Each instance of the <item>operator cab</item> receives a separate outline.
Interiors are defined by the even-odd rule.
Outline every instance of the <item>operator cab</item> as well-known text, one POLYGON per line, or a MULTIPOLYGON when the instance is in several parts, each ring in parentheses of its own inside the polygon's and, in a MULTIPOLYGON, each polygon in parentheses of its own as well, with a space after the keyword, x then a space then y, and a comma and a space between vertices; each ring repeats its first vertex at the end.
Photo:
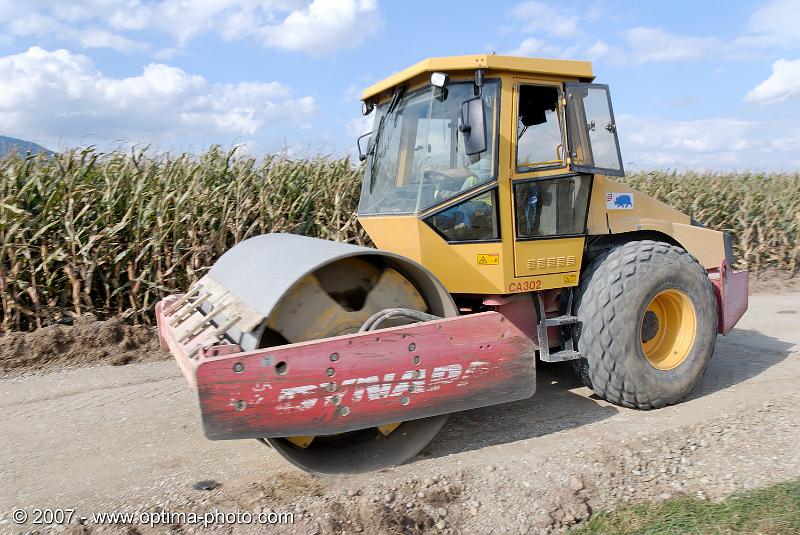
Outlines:
MULTIPOLYGON (((496 131, 500 82, 488 79, 478 90, 472 81, 453 82, 441 87, 429 85, 406 94, 400 89, 391 100, 378 105, 375 122, 376 126, 368 151, 367 177, 362 189, 359 210, 360 215, 417 214, 497 179, 497 144, 496 131), (474 132, 465 132, 465 116, 471 106, 473 110, 480 110, 480 116, 472 118, 474 132), (484 140, 478 152, 467 146, 479 136, 484 140)), ((440 229, 454 239, 476 239, 482 236, 496 234, 496 223, 491 217, 493 198, 486 194, 472 202, 467 210, 460 211, 458 216, 444 214, 438 218, 441 222, 440 229)))
MULTIPOLYGON (((434 266, 435 274, 453 280, 452 270, 438 268, 424 257, 474 258, 475 244, 498 244, 480 248, 481 256, 497 264, 469 265, 469 271, 489 273, 484 265, 500 265, 500 256, 515 260, 498 268, 503 274, 491 274, 493 282, 485 287, 498 291, 508 280, 548 273, 563 267, 562 273, 578 270, 585 233, 593 173, 623 175, 607 86, 589 83, 593 78, 590 63, 491 56, 430 59, 409 68, 366 90, 363 97, 365 113, 376 111, 373 130, 365 147, 358 145, 362 160, 367 161, 358 210, 359 220, 378 246, 434 266), (569 265, 553 266, 543 250, 548 244, 532 244, 529 239, 577 238, 569 242, 550 243, 564 252, 553 257, 570 259, 569 265), (407 236, 407 240, 395 240, 397 233, 407 236)), ((448 286, 455 293, 460 283, 448 286)))

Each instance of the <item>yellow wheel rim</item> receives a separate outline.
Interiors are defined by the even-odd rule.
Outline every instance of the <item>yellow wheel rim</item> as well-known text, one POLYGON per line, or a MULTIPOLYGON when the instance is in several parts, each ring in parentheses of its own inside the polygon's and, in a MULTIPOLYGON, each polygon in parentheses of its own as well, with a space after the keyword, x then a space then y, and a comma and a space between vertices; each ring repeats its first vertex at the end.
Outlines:
POLYGON ((649 363, 657 369, 665 371, 673 369, 683 363, 688 356, 695 341, 697 321, 695 309, 689 297, 682 291, 675 289, 668 289, 657 294, 648 305, 642 320, 640 329, 641 335, 641 343, 644 354, 649 363))

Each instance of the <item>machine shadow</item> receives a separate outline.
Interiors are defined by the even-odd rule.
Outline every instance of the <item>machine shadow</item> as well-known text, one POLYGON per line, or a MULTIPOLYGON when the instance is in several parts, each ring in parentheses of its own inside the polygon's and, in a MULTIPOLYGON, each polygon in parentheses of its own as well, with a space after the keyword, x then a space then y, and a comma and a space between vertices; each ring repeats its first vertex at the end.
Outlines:
MULTIPOLYGON (((537 392, 528 399, 453 414, 437 437, 419 455, 417 459, 433 458, 537 437, 579 427, 610 418, 623 409, 609 405, 583 386, 569 363, 550 364, 537 362, 537 392)), ((715 353, 700 383, 686 401, 703 397, 754 378, 785 359, 791 352, 792 344, 753 330, 735 329, 728 337, 718 337, 715 353)))
POLYGON ((531 398, 452 414, 441 432, 419 455, 418 459, 433 458, 476 449, 523 440, 578 427, 609 418, 618 412, 618 408, 587 398, 589 391, 583 386, 570 363, 552 364, 537 362, 537 391, 531 398), (571 391, 583 388, 583 395, 571 391))
POLYGON ((697 399, 754 378, 785 359, 790 354, 793 344, 764 334, 754 330, 742 329, 735 329, 727 336, 719 336, 714 354, 700 383, 686 400, 697 399))

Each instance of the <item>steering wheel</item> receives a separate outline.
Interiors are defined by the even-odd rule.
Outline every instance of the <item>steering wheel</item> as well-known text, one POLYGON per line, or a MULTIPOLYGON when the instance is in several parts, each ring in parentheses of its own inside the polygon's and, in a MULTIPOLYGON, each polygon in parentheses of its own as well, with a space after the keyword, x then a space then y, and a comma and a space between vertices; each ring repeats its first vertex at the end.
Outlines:
POLYGON ((446 181, 451 181, 460 180, 459 188, 465 181, 472 177, 478 177, 476 175, 467 169, 463 169, 469 171, 469 174, 463 177, 459 176, 453 176, 444 171, 432 169, 434 170, 427 170, 423 172, 423 180, 428 182, 438 189, 443 189, 442 186, 446 181))
POLYGON ((451 178, 453 178, 438 170, 427 170, 423 172, 423 179, 438 188, 439 184, 444 180, 451 178))

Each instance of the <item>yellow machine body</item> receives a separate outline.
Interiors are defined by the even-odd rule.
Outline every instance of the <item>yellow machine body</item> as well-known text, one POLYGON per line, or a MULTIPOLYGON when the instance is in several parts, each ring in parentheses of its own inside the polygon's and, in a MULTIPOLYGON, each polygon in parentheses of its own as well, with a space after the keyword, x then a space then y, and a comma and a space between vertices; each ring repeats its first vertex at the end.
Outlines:
MULTIPOLYGON (((588 241, 595 237, 633 233, 646 234, 677 243, 691 253, 708 269, 718 268, 726 257, 725 234, 693 224, 689 216, 619 182, 600 170, 594 172, 576 171, 576 160, 582 158, 579 136, 595 135, 604 125, 571 120, 567 113, 567 84, 582 85, 595 80, 590 62, 507 57, 492 54, 428 59, 393 75, 365 90, 361 98, 370 107, 385 107, 399 91, 408 95, 434 90, 431 86, 431 75, 438 72, 447 75, 449 85, 476 80, 476 73, 497 85, 497 100, 487 111, 486 121, 494 127, 495 136, 487 142, 494 144, 493 179, 440 202, 408 213, 366 213, 359 207, 359 220, 378 248, 397 253, 421 263, 433 272, 452 294, 497 295, 575 286, 579 283, 582 260, 588 241), (587 198, 585 211, 575 216, 585 218, 582 228, 565 236, 557 233, 524 240, 518 233, 520 203, 514 201, 517 185, 532 183, 544 184, 556 177, 584 177, 581 195, 587 198), (558 92, 557 113, 562 138, 553 159, 523 168, 517 158, 521 97, 526 87, 549 88, 558 92), (448 240, 430 224, 431 216, 492 191, 498 234, 495 239, 475 240, 448 240)), ((403 126, 396 168, 397 184, 403 180, 404 164, 413 157, 410 148, 404 152, 402 138, 417 135, 412 129, 403 126)), ((609 99, 610 124, 605 126, 617 141, 609 99)), ((405 143, 417 153, 426 148, 405 143)), ((617 175, 623 175, 621 161, 617 175)))
POLYGON ((155 307, 162 348, 172 352, 191 386, 196 390, 206 434, 211 439, 259 438, 300 469, 319 474, 350 474, 386 468, 409 461, 436 436, 450 413, 529 398, 536 390, 536 362, 574 362, 584 383, 609 402, 648 410, 679 402, 697 384, 713 352, 717 332, 727 334, 747 309, 747 272, 732 271, 731 236, 704 228, 686 215, 613 179, 624 173, 608 86, 595 83, 590 63, 482 55, 425 60, 364 91, 364 113, 375 110, 375 126, 361 155, 366 163, 357 217, 379 249, 282 233, 254 236, 229 249, 184 296, 169 296, 155 307))

